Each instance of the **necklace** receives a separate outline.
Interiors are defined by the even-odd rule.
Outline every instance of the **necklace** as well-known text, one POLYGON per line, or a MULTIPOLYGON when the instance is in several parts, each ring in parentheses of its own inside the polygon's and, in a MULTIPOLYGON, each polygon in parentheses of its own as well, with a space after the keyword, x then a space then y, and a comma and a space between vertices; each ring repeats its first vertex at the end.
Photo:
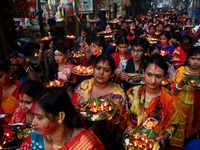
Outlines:
MULTIPOLYGON (((90 96, 90 100, 93 100, 91 99, 92 95, 93 95, 93 98, 102 96, 102 93, 98 94, 100 95, 94 95, 93 92, 94 94, 93 86, 92 89, 90 96)), ((109 90, 110 81, 107 86, 106 93, 105 95, 109 94, 108 93, 108 88, 109 90)), ((93 84, 94 84, 94 83, 93 82, 93 84)))
POLYGON ((53 145, 53 147, 55 150, 59 150, 61 148, 69 142, 72 136, 73 132, 73 128, 72 128, 70 137, 68 138, 64 144, 60 146, 61 145, 56 145, 53 141, 50 135, 49 136, 50 140, 53 145))
POLYGON ((11 86, 13 85, 9 86, 8 88, 4 88, 2 87, 3 90, 7 90, 13 87, 11 86))
POLYGON ((124 60, 125 58, 125 56, 120 56, 120 60, 124 60))

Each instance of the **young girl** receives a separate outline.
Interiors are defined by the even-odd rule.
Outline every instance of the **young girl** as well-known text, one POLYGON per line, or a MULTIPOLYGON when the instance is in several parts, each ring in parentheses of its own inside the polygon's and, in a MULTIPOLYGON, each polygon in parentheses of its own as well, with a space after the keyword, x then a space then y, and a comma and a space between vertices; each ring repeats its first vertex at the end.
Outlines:
POLYGON ((118 68, 117 71, 116 83, 120 83, 121 87, 126 91, 131 87, 130 83, 128 82, 130 78, 130 74, 128 73, 135 73, 142 74, 142 70, 144 66, 144 55, 149 47, 149 43, 146 39, 137 37, 132 40, 130 44, 131 46, 131 52, 132 58, 126 60, 122 60, 120 63, 118 68))
POLYGON ((63 88, 67 90, 70 97, 71 96, 72 98, 73 90, 71 86, 71 85, 75 85, 77 83, 77 79, 75 74, 72 74, 72 72, 74 65, 68 62, 72 59, 71 53, 67 51, 66 46, 65 47, 64 43, 58 42, 55 44, 54 53, 54 60, 50 66, 49 77, 49 78, 52 82, 55 79, 60 79, 64 81, 64 86, 63 88))
POLYGON ((84 36, 83 40, 83 44, 85 51, 85 55, 81 64, 81 65, 86 66, 87 66, 87 64, 89 60, 92 55, 91 49, 91 45, 93 41, 93 39, 96 37, 89 35, 85 35, 87 36, 84 36))
POLYGON ((172 35, 170 42, 172 44, 177 47, 180 45, 180 40, 181 36, 180 32, 174 32, 172 35))
POLYGON ((189 85, 188 84, 185 79, 185 75, 183 74, 194 75, 200 75, 200 51, 199 47, 192 47, 188 52, 186 60, 187 64, 186 66, 182 66, 178 68, 174 76, 172 85, 171 86, 172 92, 176 97, 179 104, 180 110, 180 121, 177 130, 174 135, 170 141, 171 146, 170 147, 171 150, 178 149, 182 149, 184 145, 185 144, 191 140, 195 139, 199 128, 199 108, 200 90, 193 87, 189 85))
POLYGON ((169 41, 171 38, 170 33, 167 31, 163 31, 160 35, 160 44, 157 45, 162 49, 160 50, 162 50, 166 52, 169 52, 170 55, 172 55, 174 51, 175 47, 176 48, 174 45, 170 45, 169 42, 169 41))
POLYGON ((159 46, 155 45, 154 45, 152 46, 151 46, 149 50, 150 56, 156 53, 160 54, 161 48, 159 46))
POLYGON ((92 56, 90 58, 87 64, 87 66, 94 66, 95 61, 97 57, 101 54, 105 52, 105 46, 106 48, 105 39, 101 36, 97 37, 96 37, 91 45, 92 56))
POLYGON ((128 43, 127 37, 123 36, 120 36, 117 40, 117 49, 118 51, 110 55, 114 58, 115 62, 115 69, 117 69, 121 60, 125 60, 130 58, 132 57, 130 53, 128 51, 127 53, 128 43))
POLYGON ((192 37, 191 37, 188 35, 183 35, 181 38, 180 42, 180 46, 175 49, 173 55, 173 64, 175 68, 176 69, 177 69, 181 66, 187 65, 185 64, 186 60, 187 54, 189 50, 192 43, 192 37))

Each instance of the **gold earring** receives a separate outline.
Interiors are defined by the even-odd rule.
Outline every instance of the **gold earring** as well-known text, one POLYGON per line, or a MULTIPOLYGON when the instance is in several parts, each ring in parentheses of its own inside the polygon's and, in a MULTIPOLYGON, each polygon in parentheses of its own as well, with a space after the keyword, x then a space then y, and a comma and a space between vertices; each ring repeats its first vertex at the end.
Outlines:
POLYGON ((62 116, 60 111, 59 116, 58 125, 61 126, 63 121, 62 120, 62 116))

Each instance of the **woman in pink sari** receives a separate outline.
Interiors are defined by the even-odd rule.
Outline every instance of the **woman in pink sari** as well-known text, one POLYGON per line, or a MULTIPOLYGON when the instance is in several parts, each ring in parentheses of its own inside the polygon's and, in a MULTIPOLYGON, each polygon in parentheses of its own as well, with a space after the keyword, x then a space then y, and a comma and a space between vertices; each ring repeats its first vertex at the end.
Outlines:
POLYGON ((73 86, 76 85, 77 81, 77 78, 75 74, 72 74, 73 67, 75 66, 75 65, 71 63, 73 57, 72 56, 70 52, 68 51, 66 46, 62 42, 58 42, 55 44, 54 51, 54 61, 52 62, 50 66, 49 77, 50 81, 52 81, 55 79, 60 79, 64 81, 63 87, 68 93, 71 99, 73 95, 73 86))

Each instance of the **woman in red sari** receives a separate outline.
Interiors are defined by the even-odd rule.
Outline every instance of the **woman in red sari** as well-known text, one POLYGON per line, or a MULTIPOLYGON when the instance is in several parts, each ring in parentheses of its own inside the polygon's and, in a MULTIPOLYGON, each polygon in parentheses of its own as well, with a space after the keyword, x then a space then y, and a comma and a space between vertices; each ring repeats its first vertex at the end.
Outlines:
POLYGON ((34 97, 44 89, 44 88, 41 82, 30 80, 23 84, 19 90, 19 106, 15 111, 12 117, 9 122, 9 123, 13 124, 14 123, 27 123, 31 124, 33 119, 34 114, 33 116, 32 108, 34 101, 34 97))
POLYGON ((82 129, 82 123, 80 115, 75 109, 72 104, 68 95, 64 89, 52 87, 45 90, 37 97, 38 101, 36 103, 34 107, 34 118, 32 123, 35 127, 36 131, 31 133, 25 140, 21 145, 20 150, 25 150, 29 149, 34 150, 34 149, 47 150, 75 150, 79 149, 84 150, 106 150, 102 144, 92 131, 82 129))
POLYGON ((9 62, 4 60, 0 60, 0 114, 13 114, 16 108, 18 107, 19 103, 19 89, 21 85, 21 83, 17 80, 13 79, 13 80, 9 77, 11 77, 11 73, 10 66, 9 62))
POLYGON ((120 36, 117 40, 117 45, 116 47, 118 51, 115 52, 110 55, 114 58, 115 62, 115 69, 117 69, 119 65, 119 64, 121 61, 122 60, 130 59, 132 57, 130 53, 128 51, 127 53, 128 43, 129 45, 127 37, 123 36, 120 36))

